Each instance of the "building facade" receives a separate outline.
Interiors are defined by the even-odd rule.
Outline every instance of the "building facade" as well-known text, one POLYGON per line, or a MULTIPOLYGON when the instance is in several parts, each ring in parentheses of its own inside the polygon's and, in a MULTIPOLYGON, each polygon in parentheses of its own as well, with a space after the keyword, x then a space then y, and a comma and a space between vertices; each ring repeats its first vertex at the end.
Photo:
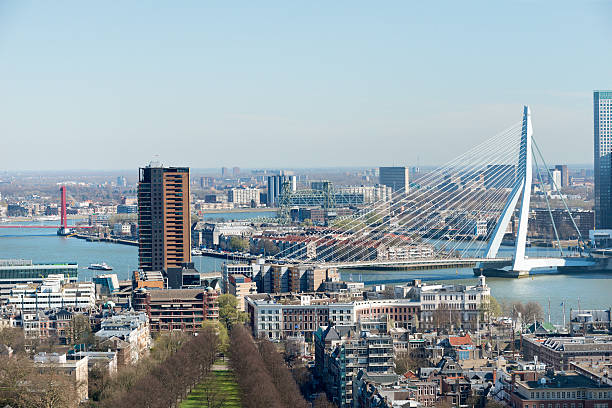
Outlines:
POLYGON ((401 193, 408 192, 409 186, 409 167, 379 167, 379 184, 387 186, 391 188, 394 193, 399 192, 401 193))
POLYGON ((191 262, 190 208, 189 168, 183 167, 156 167, 150 165, 140 169, 138 189, 139 256, 139 268, 146 271, 164 271, 172 267, 179 267, 184 263, 191 262))
POLYGON ((594 91, 594 154, 595 198, 595 228, 600 229, 612 229, 612 131, 612 91, 594 91))

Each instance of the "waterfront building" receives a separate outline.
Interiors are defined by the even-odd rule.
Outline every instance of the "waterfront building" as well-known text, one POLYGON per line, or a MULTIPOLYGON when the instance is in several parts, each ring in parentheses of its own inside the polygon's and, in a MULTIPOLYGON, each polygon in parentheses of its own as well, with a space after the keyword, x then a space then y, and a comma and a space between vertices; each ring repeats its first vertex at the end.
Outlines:
POLYGON ((256 188, 233 188, 228 191, 228 202, 234 203, 234 206, 241 207, 258 207, 260 204, 260 190, 256 188))
POLYGON ((612 308, 605 310, 598 310, 570 309, 570 333, 573 335, 583 335, 597 333, 612 334, 612 308))
POLYGON ((555 238, 553 224, 557 228, 557 233, 560 239, 578 239, 578 233, 574 226, 574 222, 583 237, 589 236, 589 231, 593 230, 595 217, 594 212, 590 210, 571 210, 571 216, 565 209, 553 209, 551 210, 538 208, 532 211, 532 219, 529 220, 528 228, 531 236, 544 238, 553 240, 555 238))
POLYGON ((92 280, 93 284, 99 285, 99 293, 108 295, 113 294, 119 291, 119 281, 116 274, 102 274, 94 277, 92 280))
POLYGON ((180 330, 194 332, 200 329, 205 321, 218 320, 219 316, 218 299, 218 292, 209 287, 205 289, 138 289, 133 292, 133 305, 135 310, 145 312, 149 318, 151 330, 153 332, 180 330))
POLYGON ((433 380, 421 380, 400 375, 390 374, 377 374, 367 373, 361 370, 353 380, 353 408, 384 408, 407 407, 434 407, 440 393, 440 382, 433 380))
POLYGON ((409 189, 409 167, 379 167, 379 184, 387 186, 391 188, 393 192, 398 192, 407 193, 409 189))
POLYGON ((67 282, 63 275, 50 275, 39 284, 33 283, 14 285, 10 292, 7 302, 8 306, 21 311, 30 311, 70 307, 76 309, 92 309, 95 305, 95 284, 92 282, 67 282))
POLYGON ((182 266, 181 264, 191 262, 190 205, 189 168, 183 167, 160 167, 152 164, 144 168, 140 168, 138 190, 139 256, 139 268, 145 271, 165 271, 169 268, 182 266))
POLYGON ((56 263, 52 264, 42 263, 34 263, 30 260, 13 259, 0 260, 0 283, 6 283, 6 284, 30 282, 43 279, 47 277, 51 274, 60 274, 64 275, 66 280, 71 281, 76 281, 78 277, 78 263, 56 263))
POLYGON ((612 90, 607 91, 594 91, 594 176, 595 188, 594 192, 595 198, 595 229, 612 229, 612 116, 612 90))
POLYGON ((340 324, 321 327, 314 333, 315 353, 315 374, 322 383, 331 399, 340 408, 353 408, 353 383, 360 371, 368 373, 382 375, 394 375, 393 348, 393 340, 388 334, 361 330, 359 325, 340 324))

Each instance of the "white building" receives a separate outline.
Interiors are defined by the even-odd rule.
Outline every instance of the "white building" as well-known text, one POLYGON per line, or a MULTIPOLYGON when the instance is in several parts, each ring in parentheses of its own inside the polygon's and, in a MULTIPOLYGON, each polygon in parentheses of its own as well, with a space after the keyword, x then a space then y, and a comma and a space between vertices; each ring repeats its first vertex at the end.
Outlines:
POLYGON ((7 301, 8 306, 23 311, 43 310, 46 309, 71 307, 79 309, 88 309, 95 306, 95 284, 92 282, 83 282, 67 283, 63 275, 50 275, 41 282, 41 284, 32 283, 24 284, 17 284, 10 290, 10 294, 7 301))
POLYGON ((228 191, 228 201, 234 203, 235 206, 245 206, 249 207, 254 206, 260 206, 260 190, 256 188, 233 188, 228 191))

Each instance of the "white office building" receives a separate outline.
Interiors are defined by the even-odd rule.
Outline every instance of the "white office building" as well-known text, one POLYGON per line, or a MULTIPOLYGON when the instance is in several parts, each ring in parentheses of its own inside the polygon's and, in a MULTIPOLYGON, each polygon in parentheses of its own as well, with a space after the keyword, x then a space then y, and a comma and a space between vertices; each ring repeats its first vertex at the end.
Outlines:
POLYGON ((39 284, 34 283, 22 284, 16 284, 11 290, 7 302, 8 306, 19 310, 26 311, 43 310, 47 309, 71 307, 79 309, 88 309, 95 306, 95 284, 92 282, 84 282, 68 283, 63 275, 50 275, 39 284))

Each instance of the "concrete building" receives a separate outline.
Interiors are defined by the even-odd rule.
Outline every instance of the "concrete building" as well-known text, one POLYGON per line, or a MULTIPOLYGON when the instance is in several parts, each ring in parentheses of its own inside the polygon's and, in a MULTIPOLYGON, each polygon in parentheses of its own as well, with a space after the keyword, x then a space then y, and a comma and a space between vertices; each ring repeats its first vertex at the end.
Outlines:
POLYGON ((34 362, 37 369, 41 371, 59 372, 69 377, 74 385, 80 402, 88 400, 88 357, 86 356, 78 360, 67 360, 66 354, 50 353, 41 352, 34 356, 34 362))
POLYGON ((555 165, 555 169, 561 172, 561 184, 557 186, 560 188, 563 187, 569 187, 570 185, 570 179, 569 175, 568 166, 566 165, 555 165))
POLYGON ((237 298, 238 304, 238 308, 243 311, 247 309, 246 308, 244 298, 247 296, 257 293, 257 285, 252 279, 248 277, 243 274, 239 275, 235 274, 228 275, 228 293, 233 295, 237 298))
POLYGON ((606 336, 568 337, 558 336, 541 338, 533 336, 523 336, 522 347, 522 351, 525 359, 532 360, 537 356, 538 360, 555 370, 569 370, 572 362, 578 363, 598 360, 602 363, 612 363, 612 336, 606 336))
POLYGON ((570 371, 571 372, 560 372, 546 375, 536 379, 515 380, 512 388, 509 394, 511 406, 523 408, 552 407, 577 408, 604 408, 612 405, 612 386, 604 382, 592 379, 579 373, 570 371))
POLYGON ((133 304, 135 310, 146 312, 149 319, 152 332, 179 330, 195 332, 201 327, 203 322, 210 320, 219 320, 218 292, 210 288, 205 289, 140 289, 133 292, 133 304))
POLYGON ((595 188, 594 192, 595 198, 595 229, 612 229, 612 116, 612 91, 607 91, 594 91, 594 176, 595 188))
POLYGON ((315 375, 321 381, 332 401, 340 408, 353 408, 353 383, 360 371, 370 374, 382 375, 386 374, 390 375, 394 374, 393 351, 393 342, 391 336, 383 333, 364 331, 357 325, 333 325, 319 328, 314 334, 315 346, 315 375))
POLYGON ((612 308, 605 310, 578 310, 570 309, 570 333, 573 335, 582 335, 598 333, 603 334, 612 334, 612 308))
POLYGON ((127 344, 122 354, 118 356, 118 365, 123 366, 130 365, 135 363, 142 357, 147 354, 152 342, 150 332, 149 319, 147 314, 143 312, 132 312, 111 316, 101 321, 101 329, 95 333, 95 337, 103 344, 109 345, 115 343, 119 340, 127 344))
POLYGON ((139 170, 138 200, 139 252, 139 268, 145 271, 164 271, 172 267, 180 267, 181 264, 191 262, 190 203, 189 168, 183 167, 171 167, 167 168, 152 164, 139 170))
POLYGON ((228 202, 233 203, 235 207, 258 207, 260 204, 260 190, 256 188, 233 188, 228 191, 228 202))
POLYGON ((65 280, 64 275, 51 275, 43 279, 42 283, 15 284, 11 290, 7 302, 8 306, 17 310, 26 311, 30 311, 70 307, 76 309, 89 309, 95 307, 95 284, 92 282, 76 282, 72 283, 65 280))
POLYGON ((413 298, 419 302, 421 311, 420 322, 421 327, 434 329, 442 325, 452 325, 457 328, 472 330, 481 329, 487 319, 480 319, 482 312, 482 305, 487 303, 490 298, 490 289, 486 283, 484 276, 480 276, 478 284, 473 286, 459 285, 425 285, 418 281, 414 281, 412 285, 399 286, 395 288, 396 296, 401 295, 413 298))
POLYGON ((281 171, 279 175, 268 176, 267 181, 267 207, 275 207, 279 205, 280 201, 280 197, 282 193, 285 186, 287 186, 291 192, 295 192, 297 189, 297 177, 289 172, 281 171))
POLYGON ((409 167, 379 167, 379 184, 387 186, 391 188, 394 193, 399 192, 403 193, 408 192, 409 188, 409 167))

